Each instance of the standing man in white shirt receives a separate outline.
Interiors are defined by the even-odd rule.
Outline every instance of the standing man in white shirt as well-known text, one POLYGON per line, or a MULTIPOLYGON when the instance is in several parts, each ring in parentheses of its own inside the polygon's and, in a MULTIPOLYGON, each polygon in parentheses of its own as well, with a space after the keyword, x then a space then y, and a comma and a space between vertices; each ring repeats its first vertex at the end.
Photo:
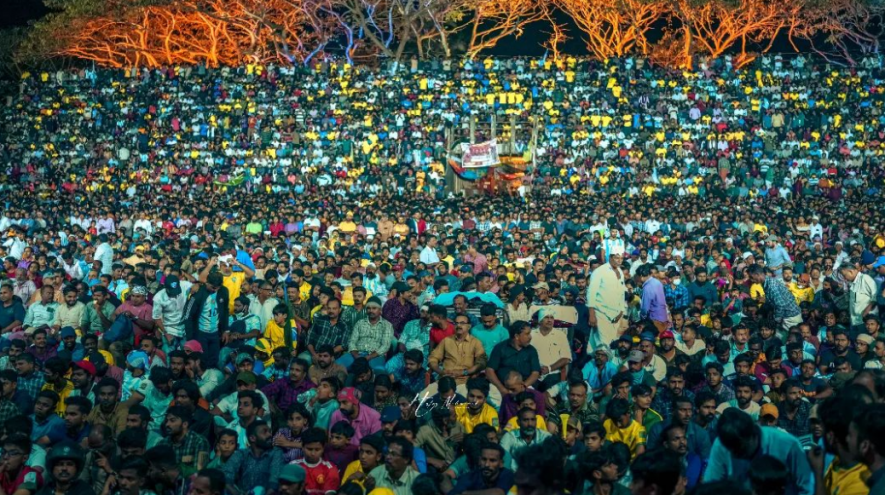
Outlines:
POLYGON ((840 273, 849 286, 849 313, 852 329, 860 333, 865 332, 864 318, 869 315, 878 315, 877 296, 877 285, 873 277, 860 271, 861 261, 855 257, 839 266, 840 273))
POLYGON ((624 250, 623 245, 614 245, 610 253, 608 263, 602 265, 592 272, 588 286, 586 298, 589 311, 589 327, 598 329, 593 335, 592 349, 603 344, 608 345, 620 336, 626 328, 626 314, 627 310, 626 295, 625 274, 621 267, 623 262, 624 250))
POLYGON ((102 270, 101 275, 111 275, 114 255, 113 249, 109 243, 107 234, 99 234, 99 243, 95 251, 94 258, 102 263, 102 270))

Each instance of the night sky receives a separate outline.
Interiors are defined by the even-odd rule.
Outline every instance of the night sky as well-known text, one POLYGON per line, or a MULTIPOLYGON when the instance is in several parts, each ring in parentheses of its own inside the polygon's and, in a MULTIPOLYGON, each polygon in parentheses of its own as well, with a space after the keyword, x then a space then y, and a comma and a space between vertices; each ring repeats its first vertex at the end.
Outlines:
POLYGON ((4 13, 0 17, 0 28, 25 25, 30 20, 38 19, 47 12, 41 0, 6 0, 7 7, 3 8, 4 13))

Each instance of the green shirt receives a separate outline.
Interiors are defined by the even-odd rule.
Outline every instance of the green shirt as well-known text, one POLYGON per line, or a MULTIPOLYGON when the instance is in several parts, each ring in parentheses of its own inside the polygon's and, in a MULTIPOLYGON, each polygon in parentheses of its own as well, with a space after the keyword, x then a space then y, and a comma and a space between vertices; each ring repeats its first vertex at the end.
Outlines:
MULTIPOLYGON (((106 329, 103 325, 102 320, 92 303, 86 305, 81 321, 81 330, 86 334, 92 334, 94 335, 103 333, 106 329)), ((101 309, 101 313, 104 314, 107 319, 110 320, 115 308, 110 302, 106 301, 101 309)))

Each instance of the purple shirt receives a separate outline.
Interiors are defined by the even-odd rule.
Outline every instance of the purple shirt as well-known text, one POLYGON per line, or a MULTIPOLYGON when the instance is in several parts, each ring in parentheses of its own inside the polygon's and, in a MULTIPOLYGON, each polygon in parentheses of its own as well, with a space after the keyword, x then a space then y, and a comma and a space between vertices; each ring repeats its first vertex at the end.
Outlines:
POLYGON ((267 396, 268 400, 276 404, 280 410, 285 412, 291 405, 297 402, 297 396, 311 389, 315 388, 315 384, 308 379, 304 379, 297 385, 293 385, 287 377, 286 379, 279 379, 261 389, 262 392, 267 396))
MULTIPOLYGON (((520 405, 515 400, 515 396, 506 393, 503 398, 499 413, 499 424, 506 425, 511 418, 516 416, 520 405)), ((532 388, 527 388, 526 391, 532 394, 535 399, 537 416, 541 417, 546 416, 546 398, 544 394, 532 388)))
POLYGON ((359 413, 356 419, 352 420, 345 416, 340 409, 333 413, 329 422, 330 428, 340 421, 344 421, 351 425, 354 429, 355 433, 351 440, 351 444, 359 446, 361 439, 371 435, 381 430, 380 413, 374 409, 364 404, 359 404, 359 413))
POLYGON ((642 286, 641 307, 641 319, 649 318, 654 321, 663 322, 668 320, 666 300, 662 283, 657 279, 653 277, 649 277, 642 286))

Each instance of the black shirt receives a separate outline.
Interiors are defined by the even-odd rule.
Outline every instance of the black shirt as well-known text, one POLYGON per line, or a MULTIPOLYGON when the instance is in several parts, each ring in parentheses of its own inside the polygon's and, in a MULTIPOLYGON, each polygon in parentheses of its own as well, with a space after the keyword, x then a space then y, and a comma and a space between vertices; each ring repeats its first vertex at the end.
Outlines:
POLYGON ((515 370, 521 374, 524 379, 528 378, 533 372, 540 372, 540 367, 539 357, 536 349, 530 345, 517 351, 513 346, 510 339, 497 344, 492 352, 488 362, 488 367, 494 370, 502 382, 506 380, 506 374, 511 370, 515 370))

